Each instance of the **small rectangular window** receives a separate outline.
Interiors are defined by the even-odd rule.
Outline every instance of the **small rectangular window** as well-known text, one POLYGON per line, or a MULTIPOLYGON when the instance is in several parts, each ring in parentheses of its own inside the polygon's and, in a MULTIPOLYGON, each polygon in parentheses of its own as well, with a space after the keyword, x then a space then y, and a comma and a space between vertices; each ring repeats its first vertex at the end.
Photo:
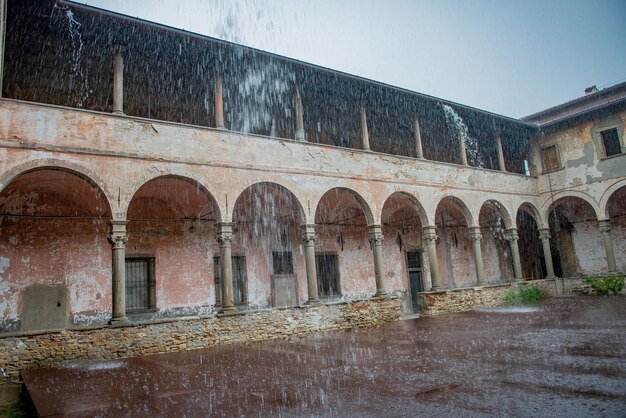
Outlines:
POLYGON ((277 275, 282 274, 294 274, 293 261, 292 251, 272 251, 272 258, 273 274, 277 275))
POLYGON ((611 129, 600 132, 603 144, 606 157, 621 154, 621 146, 619 140, 618 132, 616 128, 611 129))
MULTIPOLYGON (((233 304, 245 304, 247 300, 246 269, 246 261, 245 256, 239 256, 235 255, 230 259, 232 260, 233 280, 233 304)), ((222 302, 221 295, 222 290, 221 285, 221 273, 220 258, 215 256, 214 261, 214 275, 215 287, 216 305, 221 305, 222 302)))
POLYGON ((335 254, 327 254, 316 254, 316 267, 318 282, 318 291, 320 297, 329 297, 341 295, 339 280, 339 273, 338 256, 335 254))
POLYGON ((543 168, 543 172, 545 173, 553 171, 558 170, 560 167, 557 149, 556 145, 552 145, 541 149, 541 153, 543 168))

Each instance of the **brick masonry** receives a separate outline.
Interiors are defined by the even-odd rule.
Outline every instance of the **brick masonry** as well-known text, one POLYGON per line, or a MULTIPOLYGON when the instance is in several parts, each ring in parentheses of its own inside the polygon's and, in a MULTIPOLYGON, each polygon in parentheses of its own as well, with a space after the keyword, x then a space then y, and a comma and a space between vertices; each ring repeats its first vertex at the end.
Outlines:
POLYGON ((20 370, 55 365, 68 361, 80 359, 112 359, 211 347, 226 344, 245 343, 303 335, 319 331, 372 327, 399 320, 400 314, 400 301, 395 297, 290 308, 278 308, 242 313, 230 316, 187 317, 115 328, 107 326, 69 329, 49 332, 14 334, 0 337, 0 366, 6 369, 9 380, 17 380, 20 370))

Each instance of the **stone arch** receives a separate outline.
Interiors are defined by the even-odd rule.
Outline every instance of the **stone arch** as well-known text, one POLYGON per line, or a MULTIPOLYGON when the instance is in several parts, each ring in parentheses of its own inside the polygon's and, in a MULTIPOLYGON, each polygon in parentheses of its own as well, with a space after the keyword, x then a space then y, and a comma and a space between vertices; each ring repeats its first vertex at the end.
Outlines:
POLYGON ((21 327, 22 332, 64 327, 76 321, 99 322, 102 314, 110 309, 108 293, 111 289, 109 263, 110 245, 107 239, 109 228, 108 222, 112 217, 111 201, 103 188, 103 182, 88 170, 83 167, 54 160, 38 160, 17 166, 3 174, 0 195, 0 212, 3 216, 0 252, 11 262, 6 265, 4 279, 8 284, 4 297, 6 308, 0 320, 0 329, 7 322, 21 327), (36 286, 42 290, 34 293, 28 291, 36 286), (47 310, 52 305, 63 309, 47 310))
POLYGON ((287 186, 275 181, 259 181, 261 182, 256 182, 249 185, 242 190, 240 192, 237 196, 228 215, 229 220, 233 220, 236 207, 242 196, 247 192, 251 190, 256 187, 266 187, 270 186, 275 187, 279 190, 286 192, 296 205, 298 212, 298 221, 301 223, 305 223, 307 218, 301 201, 297 194, 295 193, 287 186))
POLYGON ((317 215, 320 208, 320 203, 326 195, 327 196, 330 192, 337 191, 343 191, 348 193, 354 197, 359 204, 360 208, 363 212, 365 216, 368 225, 375 224, 376 220, 370 207, 366 200, 356 191, 346 187, 336 187, 330 189, 323 193, 316 203, 315 218, 317 218, 317 215))
POLYGON ((608 210, 608 204, 612 196, 620 189, 626 186, 626 179, 622 179, 614 183, 605 190, 601 197, 600 202, 600 214, 605 218, 598 218, 599 220, 604 219, 609 219, 610 217, 608 210))
POLYGON ((569 277, 579 275, 597 274, 602 271, 604 260, 600 262, 604 255, 595 251, 602 248, 602 240, 598 224, 599 206, 596 201, 584 193, 569 191, 557 194, 550 204, 545 204, 546 208, 545 214, 546 226, 550 231, 550 246, 555 274, 559 277, 569 277))
POLYGON ((515 225, 511 218, 510 214, 506 208, 502 203, 497 200, 493 199, 487 199, 481 206, 479 213, 479 221, 480 219, 480 212, 482 212, 485 207, 490 205, 494 207, 499 211, 503 221, 507 229, 513 228, 515 225))
POLYGON ((384 201, 381 211, 381 221, 383 218, 383 214, 385 210, 385 207, 390 200, 391 199, 396 196, 400 197, 405 198, 414 206, 417 211, 422 226, 426 226, 429 225, 429 221, 426 210, 415 196, 407 192, 397 191, 388 196, 384 201))
POLYGON ((570 190, 557 193, 549 199, 544 202, 543 206, 545 209, 543 214, 545 220, 547 220, 551 211, 567 198, 577 198, 582 200, 589 204, 595 213, 596 219, 600 219, 601 215, 600 207, 596 200, 587 194, 579 191, 574 190, 570 190))
POLYGON ((211 204, 215 213, 216 222, 220 222, 222 218, 221 215, 221 211, 218 203, 212 193, 211 194, 204 185, 197 180, 191 177, 175 174, 165 174, 150 178, 134 189, 132 194, 125 207, 123 212, 124 216, 124 220, 128 218, 128 211, 132 202, 142 188, 152 182, 164 179, 176 179, 190 184, 198 189, 208 200, 211 204))
POLYGON ((524 202, 519 205, 517 212, 521 210, 523 211, 532 217, 539 228, 542 228, 544 224, 544 220, 542 216, 540 211, 537 209, 535 205, 529 202, 524 202))
POLYGON ((51 170, 64 171, 80 178, 99 190, 101 192, 108 209, 108 213, 112 216, 112 204, 111 206, 112 197, 106 184, 96 173, 91 171, 80 165, 55 159, 43 159, 28 162, 18 165, 0 175, 0 194, 16 179, 22 175, 41 170, 51 170))
POLYGON ((458 209, 463 213, 466 222, 469 227, 477 225, 473 215, 468 207, 463 200, 458 197, 450 195, 442 197, 437 205, 435 211, 435 215, 440 208, 440 207, 445 201, 449 201, 458 209))

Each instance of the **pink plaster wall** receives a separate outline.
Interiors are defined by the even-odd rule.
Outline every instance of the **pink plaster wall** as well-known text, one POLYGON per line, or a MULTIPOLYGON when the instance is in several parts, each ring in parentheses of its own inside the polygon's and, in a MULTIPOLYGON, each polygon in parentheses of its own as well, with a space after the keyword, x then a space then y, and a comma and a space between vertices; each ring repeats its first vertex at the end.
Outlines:
POLYGON ((316 245, 316 252, 337 252, 340 272, 340 284, 343 297, 358 297, 368 293, 374 293, 376 289, 374 274, 373 257, 368 238, 366 225, 321 225, 316 228, 318 239, 316 245), (343 251, 337 240, 341 233, 344 241, 343 251))
POLYGON ((216 239, 215 229, 212 222, 205 222, 153 220, 154 221, 129 221, 127 228, 127 233, 129 237, 126 248, 126 256, 147 256, 155 258, 156 301, 156 308, 160 310, 169 308, 190 307, 197 305, 211 305, 215 303, 213 258, 215 253, 216 239))
POLYGON ((12 321, 19 318, 22 307, 22 296, 25 288, 34 285, 62 285, 67 287, 69 292, 69 306, 75 322, 107 321, 111 307, 111 248, 107 240, 108 228, 106 221, 17 218, 8 217, 0 220, 0 311, 3 321, 12 321))

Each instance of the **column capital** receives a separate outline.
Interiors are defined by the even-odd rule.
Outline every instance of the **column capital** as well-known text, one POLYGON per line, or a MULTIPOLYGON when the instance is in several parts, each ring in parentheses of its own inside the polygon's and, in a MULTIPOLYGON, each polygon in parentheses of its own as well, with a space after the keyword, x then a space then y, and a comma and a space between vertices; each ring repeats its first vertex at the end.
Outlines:
POLYGON ((422 229, 422 238, 429 243, 433 243, 437 241, 436 227, 434 226, 424 226, 422 229))
POLYGON ((602 234, 608 234, 611 230, 611 221, 608 219, 602 219, 604 220, 599 220, 598 223, 599 230, 601 233, 602 234))
POLYGON ((374 224, 376 225, 368 225, 368 235, 369 241, 373 244, 379 245, 381 244, 384 237, 382 231, 382 225, 378 225, 374 224))
POLYGON ((551 236, 549 228, 540 228, 539 231, 539 238, 542 240, 547 240, 551 238, 551 236))
POLYGON ((126 229, 127 221, 115 220, 109 222, 110 228, 110 234, 108 239, 114 250, 115 249, 124 248, 128 240, 126 229))
POLYGON ((507 240, 510 241, 517 241, 519 238, 519 236, 517 228, 509 228, 505 231, 507 232, 506 237, 507 240))
POLYGON ((311 243, 315 241, 316 237, 316 235, 315 224, 304 224, 300 226, 301 238, 303 242, 308 243, 306 244, 311 243))
POLYGON ((223 245, 229 243, 233 240, 233 235, 234 223, 230 222, 219 222, 218 225, 217 241, 223 245))
POLYGON ((469 230, 469 235, 471 240, 476 241, 480 240, 482 237, 481 228, 478 226, 473 226, 468 228, 469 230))

